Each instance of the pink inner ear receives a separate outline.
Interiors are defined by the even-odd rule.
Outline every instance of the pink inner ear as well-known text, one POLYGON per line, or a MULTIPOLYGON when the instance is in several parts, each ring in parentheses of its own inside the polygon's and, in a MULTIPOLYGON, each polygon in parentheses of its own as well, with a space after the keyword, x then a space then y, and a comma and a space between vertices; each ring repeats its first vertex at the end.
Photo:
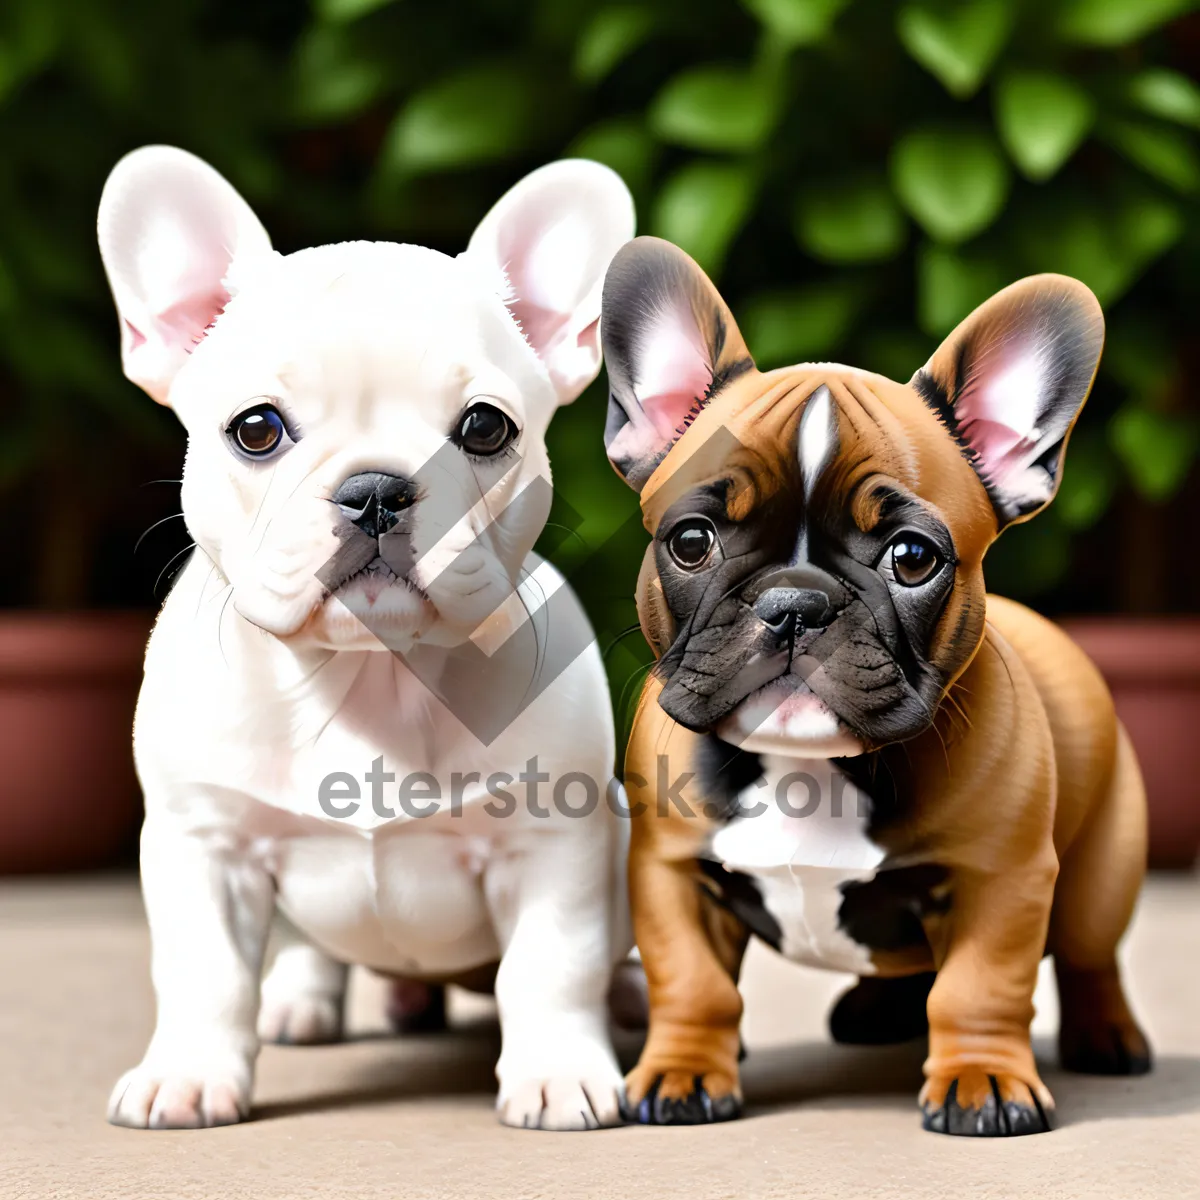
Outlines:
POLYGON ((973 420, 962 425, 962 432, 983 465, 990 480, 1000 484, 1014 465, 1008 457, 1018 450, 1025 447, 1026 443, 1018 433, 1007 425, 985 420, 973 420))
POLYGON ((535 207, 522 213, 502 235, 498 251, 511 286, 512 296, 508 306, 530 344, 541 357, 548 358, 561 338, 590 284, 592 267, 582 252, 593 239, 593 231, 576 215, 568 214, 553 220, 550 214, 535 207))
POLYGON ((544 357, 547 351, 561 336, 568 323, 569 314, 546 309, 518 294, 507 306, 510 312, 519 324, 526 339, 538 354, 544 357))
POLYGON ((660 438, 669 441, 679 435, 702 408, 712 383, 713 373, 708 351, 690 307, 677 301, 655 314, 641 335, 641 347, 635 391, 644 414, 660 438))
POLYGON ((1046 349, 1033 339, 1002 341, 982 354, 972 368, 972 373, 955 406, 962 432, 993 481, 1001 484, 1007 475, 1023 466, 1020 458, 1041 436, 1037 426, 1050 369, 1046 349))

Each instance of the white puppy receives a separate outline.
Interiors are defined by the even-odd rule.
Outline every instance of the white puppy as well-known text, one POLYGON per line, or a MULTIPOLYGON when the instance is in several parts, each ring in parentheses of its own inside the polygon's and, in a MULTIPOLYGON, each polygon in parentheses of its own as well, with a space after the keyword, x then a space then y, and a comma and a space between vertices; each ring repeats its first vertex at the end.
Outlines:
POLYGON ((249 1113, 264 945, 276 906, 305 940, 291 940, 265 986, 264 1025, 298 1040, 337 1033, 348 962, 399 975, 443 980, 499 961, 495 989, 502 1027, 498 1109, 506 1124, 568 1130, 617 1123, 620 1075, 608 1041, 605 1000, 612 966, 629 948, 621 871, 625 825, 609 792, 615 743, 603 666, 571 589, 530 551, 546 519, 551 494, 544 434, 557 405, 573 400, 598 372, 600 286, 611 255, 633 234, 632 200, 619 178, 598 164, 566 160, 534 172, 496 204, 457 259, 414 245, 350 242, 279 256, 245 201, 208 165, 179 150, 151 146, 123 158, 108 180, 99 209, 99 242, 120 317, 126 375, 175 411, 189 433, 182 507, 196 550, 168 597, 149 644, 134 747, 147 805, 141 859, 159 1013, 146 1057, 117 1083, 108 1112, 113 1123, 137 1127, 196 1127, 236 1122, 249 1113))

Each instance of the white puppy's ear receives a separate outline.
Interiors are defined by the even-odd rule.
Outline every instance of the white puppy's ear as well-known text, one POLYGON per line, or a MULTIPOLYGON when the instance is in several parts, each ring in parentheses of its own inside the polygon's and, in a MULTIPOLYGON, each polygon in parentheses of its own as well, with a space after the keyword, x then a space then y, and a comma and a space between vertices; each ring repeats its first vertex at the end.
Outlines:
POLYGON ((197 157, 171 146, 146 146, 127 155, 116 164, 103 189, 98 216, 99 247, 121 323, 122 360, 126 376, 160 403, 167 403, 171 383, 186 358, 231 297, 227 281, 236 258, 240 270, 248 260, 271 253, 269 237, 245 201, 221 175, 197 157))
POLYGON ((561 160, 534 171, 508 191, 486 215, 471 238, 466 254, 486 269, 502 272, 507 282, 506 304, 547 370, 563 404, 574 400, 598 374, 601 358, 599 327, 602 282, 611 257, 635 234, 635 217, 632 197, 620 177, 608 168, 587 160, 561 160))
POLYGON ((981 305, 955 329, 911 383, 962 446, 987 489, 996 512, 999 527, 1028 518, 1045 506, 1057 492, 1068 435, 1092 387, 1104 343, 1104 318, 1097 298, 1083 283, 1068 277, 1046 274, 1015 282, 981 305))

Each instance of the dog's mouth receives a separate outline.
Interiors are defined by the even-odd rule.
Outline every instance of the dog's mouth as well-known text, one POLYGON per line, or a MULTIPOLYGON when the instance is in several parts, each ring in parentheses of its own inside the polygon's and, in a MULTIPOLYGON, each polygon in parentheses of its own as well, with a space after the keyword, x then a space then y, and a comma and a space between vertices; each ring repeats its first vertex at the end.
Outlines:
POLYGON ((789 672, 769 682, 741 700, 728 715, 717 724, 716 733, 722 740, 753 752, 806 757, 836 757, 857 755, 863 752, 863 743, 799 675, 789 672))
POLYGON ((401 577, 386 561, 382 556, 377 555, 364 566, 344 580, 331 590, 331 595, 338 596, 350 589, 356 587, 360 589, 363 597, 369 604, 374 605, 379 599, 385 590, 397 584, 421 594, 407 579, 401 577))
POLYGON ((408 649, 435 618, 433 605, 424 592, 378 554, 338 582, 327 580, 323 600, 313 617, 312 628, 321 643, 333 648, 384 648, 399 652, 408 649))

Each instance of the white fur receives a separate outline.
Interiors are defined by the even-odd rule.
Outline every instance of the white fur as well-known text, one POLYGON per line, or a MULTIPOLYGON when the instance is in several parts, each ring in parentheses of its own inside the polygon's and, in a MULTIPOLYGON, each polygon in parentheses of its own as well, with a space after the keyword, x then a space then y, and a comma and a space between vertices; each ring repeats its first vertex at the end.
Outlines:
POLYGON ((807 400, 801 419, 798 436, 798 454, 805 500, 810 501, 818 479, 832 459, 837 449, 837 430, 836 411, 832 395, 827 385, 822 385, 807 400))
POLYGON ((747 788, 738 799, 742 807, 759 814, 736 818, 713 836, 708 854, 731 871, 745 872, 756 881, 765 906, 782 928, 781 952, 791 959, 808 965, 868 975, 874 971, 868 951, 838 927, 838 913, 843 897, 842 884, 872 879, 885 853, 867 837, 866 797, 825 758, 763 757, 764 778, 759 785, 747 788), (791 773, 801 773, 810 782, 793 781, 783 795, 794 816, 777 803, 781 783, 791 773))
POLYGON ((595 164, 562 162, 536 172, 501 200, 458 260, 415 246, 359 242, 278 256, 241 198, 207 166, 180 151, 156 146, 124 158, 108 181, 100 209, 101 247, 121 318, 127 374, 174 408, 190 434, 181 500, 197 550, 170 594, 151 638, 135 729, 135 755, 147 802, 141 859, 158 1003, 158 1022, 145 1058, 116 1085, 109 1119, 135 1127, 187 1127, 236 1121, 248 1113, 260 1017, 265 1034, 312 1040, 338 1033, 346 962, 398 973, 447 974, 501 959, 496 988, 503 1033, 498 1107, 505 1123, 569 1129, 616 1123, 620 1075, 607 1038, 605 996, 612 966, 630 945, 621 876, 626 825, 602 803, 587 820, 552 814, 490 817, 483 782, 492 771, 518 775, 532 756, 552 778, 579 771, 605 784, 611 776, 615 741, 602 663, 594 644, 485 746, 370 631, 384 632, 391 647, 458 647, 473 637, 490 651, 514 631, 530 649, 502 703, 516 713, 549 629, 529 637, 537 591, 566 585, 530 551, 546 517, 545 429, 557 405, 570 400, 598 371, 599 286, 611 254, 633 233, 630 197, 616 176, 595 164), (366 469, 415 477, 422 491, 414 512, 418 578, 375 587, 354 580, 328 596, 316 576, 336 548, 334 490, 347 476, 366 469), (475 463, 455 449, 426 471, 465 405, 480 396, 506 411, 521 429, 517 457, 475 463), (270 396, 302 431, 296 445, 270 462, 248 463, 233 454, 223 431, 236 413, 270 396), (376 758, 398 778, 422 770, 438 779, 444 799, 435 816, 405 817, 389 784, 390 819, 374 813, 362 777, 376 758), (354 816, 332 820, 318 805, 318 783, 333 771, 357 777, 365 799, 354 816), (293 927, 259 998, 264 943, 277 904, 293 927), (460 810, 450 813, 457 772, 460 810))

